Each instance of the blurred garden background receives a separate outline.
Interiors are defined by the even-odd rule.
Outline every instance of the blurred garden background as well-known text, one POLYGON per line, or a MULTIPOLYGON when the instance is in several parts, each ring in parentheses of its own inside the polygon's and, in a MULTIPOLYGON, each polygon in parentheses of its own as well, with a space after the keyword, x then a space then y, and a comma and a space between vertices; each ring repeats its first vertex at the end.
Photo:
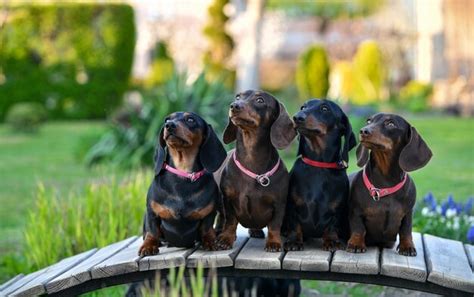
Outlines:
MULTIPOLYGON (((306 99, 327 97, 339 103, 349 115, 356 134, 370 114, 380 111, 400 113, 414 125, 433 150, 434 156, 428 166, 412 174, 417 186, 418 199, 414 230, 474 243, 474 50, 474 2, 467 0, 355 0, 351 1, 231 0, 29 1, 0 0, 0 283, 20 272, 32 271, 93 247, 103 246, 140 232, 146 192, 151 176, 152 157, 159 130, 166 115, 177 110, 194 111, 204 116, 220 134, 227 120, 227 109, 236 91, 257 88, 271 92, 284 102, 292 115, 306 99)), ((380 295, 384 287, 304 281, 304 295, 312 296, 320 294, 380 295)), ((295 144, 280 154, 290 169, 295 158, 295 144)), ((103 295, 123 294, 125 288, 113 288, 103 295)), ((349 172, 358 171, 352 151, 349 172)))

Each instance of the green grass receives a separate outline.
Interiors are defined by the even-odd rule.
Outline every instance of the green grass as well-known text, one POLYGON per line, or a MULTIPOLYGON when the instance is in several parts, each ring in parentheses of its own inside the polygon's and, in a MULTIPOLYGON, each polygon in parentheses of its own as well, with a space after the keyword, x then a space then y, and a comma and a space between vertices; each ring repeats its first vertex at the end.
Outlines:
POLYGON ((68 192, 70 188, 78 189, 88 181, 113 174, 112 169, 107 167, 89 169, 83 166, 77 155, 77 151, 87 142, 101 134, 107 125, 103 122, 79 121, 77 122, 56 122, 46 123, 37 134, 23 134, 11 131, 6 125, 0 125, 0 202, 1 206, 0 211, 0 253, 14 249, 21 238, 21 231, 26 221, 27 211, 33 207, 36 187, 40 180, 46 187, 53 186, 60 191, 68 192))

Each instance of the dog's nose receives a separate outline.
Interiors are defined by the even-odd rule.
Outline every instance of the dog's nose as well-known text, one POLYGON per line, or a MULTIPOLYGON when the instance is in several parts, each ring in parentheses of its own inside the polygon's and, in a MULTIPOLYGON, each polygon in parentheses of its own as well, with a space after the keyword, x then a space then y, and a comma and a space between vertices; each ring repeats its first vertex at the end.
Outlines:
POLYGON ((360 130, 360 135, 369 136, 371 134, 371 130, 369 128, 365 127, 360 130))
POLYGON ((237 102, 234 102, 230 104, 230 109, 233 111, 237 111, 241 109, 240 103, 239 105, 237 102))
POLYGON ((176 124, 174 122, 170 121, 169 121, 165 123, 165 128, 168 130, 174 130, 176 128, 176 124))
POLYGON ((294 122, 296 123, 300 123, 304 122, 306 117, 302 114, 301 113, 297 113, 293 118, 294 122))

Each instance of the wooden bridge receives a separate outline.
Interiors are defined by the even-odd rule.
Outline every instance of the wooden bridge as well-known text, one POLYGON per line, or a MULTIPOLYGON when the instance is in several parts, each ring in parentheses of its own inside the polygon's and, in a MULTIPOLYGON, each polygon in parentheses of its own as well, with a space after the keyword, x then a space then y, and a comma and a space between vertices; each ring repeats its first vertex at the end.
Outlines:
POLYGON ((363 283, 404 288, 452 296, 473 296, 474 290, 474 246, 425 234, 414 233, 414 240, 419 254, 415 257, 400 256, 394 249, 369 248, 365 254, 353 254, 343 251, 329 252, 320 250, 320 242, 316 241, 306 243, 304 251, 296 251, 276 253, 268 253, 264 251, 264 240, 239 236, 232 250, 225 251, 207 252, 198 248, 190 249, 162 247, 158 255, 144 258, 137 257, 138 248, 142 242, 141 237, 132 237, 100 249, 94 249, 66 259, 36 272, 26 275, 19 275, 0 286, 0 296, 60 295, 69 296, 95 290, 109 286, 134 282, 146 279, 154 279, 157 271, 164 277, 171 267, 185 266, 194 268, 201 264, 205 268, 216 267, 219 276, 235 276, 326 280, 363 283))

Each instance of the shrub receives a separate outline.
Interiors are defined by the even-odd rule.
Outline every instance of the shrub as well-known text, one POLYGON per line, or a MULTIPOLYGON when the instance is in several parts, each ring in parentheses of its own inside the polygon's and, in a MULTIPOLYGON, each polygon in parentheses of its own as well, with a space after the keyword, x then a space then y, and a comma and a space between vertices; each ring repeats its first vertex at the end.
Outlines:
POLYGON ((154 51, 154 55, 150 71, 145 81, 145 86, 149 88, 161 85, 165 83, 170 79, 171 79, 175 70, 174 63, 171 57, 169 56, 166 44, 162 41, 157 43, 154 51))
POLYGON ((129 5, 119 4, 55 3, 51 4, 7 5, 8 13, 0 39, 0 74, 2 78, 0 84, 0 120, 4 119, 5 114, 9 107, 17 102, 32 101, 40 102, 49 110, 49 114, 55 118, 63 117, 74 118, 95 118, 104 117, 107 112, 120 104, 122 95, 126 89, 131 69, 135 38, 135 33, 133 9, 129 5))
POLYGON ((6 117, 6 123, 10 125, 13 129, 17 131, 28 132, 35 132, 39 127, 41 123, 45 121, 47 117, 47 113, 44 107, 40 103, 32 102, 26 102, 24 103, 18 103, 12 106, 9 110, 6 117))
POLYGON ((369 40, 360 44, 353 59, 353 74, 354 84, 350 96, 354 103, 361 104, 373 103, 382 98, 382 89, 385 83, 386 73, 383 61, 382 53, 377 43, 369 40))
POLYGON ((104 161, 123 167, 152 166, 152 158, 161 126, 166 116, 174 111, 191 111, 200 114, 217 131, 221 131, 227 119, 226 115, 231 96, 230 91, 219 81, 210 82, 206 80, 205 74, 201 73, 195 81, 190 84, 186 84, 187 74, 175 73, 172 79, 160 88, 152 90, 143 94, 145 98, 143 106, 138 109, 130 108, 127 124, 121 124, 113 125, 89 151, 85 158, 85 162, 89 165, 104 161))
POLYGON ((413 112, 419 112, 427 110, 429 107, 429 100, 433 92, 433 87, 431 84, 418 81, 414 80, 410 80, 405 86, 400 89, 399 98, 398 96, 399 101, 398 103, 409 110, 413 112))
POLYGON ((323 46, 315 45, 307 49, 299 58, 296 73, 296 83, 298 90, 301 99, 306 100, 309 98, 322 98, 326 97, 329 87, 329 74, 330 68, 326 51, 323 46))

